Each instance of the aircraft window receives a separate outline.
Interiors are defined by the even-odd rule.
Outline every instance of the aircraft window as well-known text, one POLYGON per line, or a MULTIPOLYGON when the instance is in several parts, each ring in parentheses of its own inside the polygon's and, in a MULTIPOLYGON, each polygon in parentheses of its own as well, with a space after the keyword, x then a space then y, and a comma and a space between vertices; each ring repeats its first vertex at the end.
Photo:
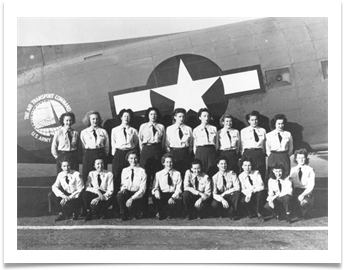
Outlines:
POLYGON ((324 80, 327 80, 328 78, 328 60, 323 60, 325 61, 321 61, 321 65, 323 77, 324 80))
POLYGON ((282 87, 281 86, 291 85, 291 82, 290 71, 288 67, 284 68, 282 68, 273 70, 265 71, 268 88, 282 87))

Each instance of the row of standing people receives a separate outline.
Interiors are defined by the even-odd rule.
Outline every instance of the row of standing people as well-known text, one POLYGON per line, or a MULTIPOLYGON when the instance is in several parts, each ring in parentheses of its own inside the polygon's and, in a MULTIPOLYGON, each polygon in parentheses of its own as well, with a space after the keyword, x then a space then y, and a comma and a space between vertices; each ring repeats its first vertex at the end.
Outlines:
MULTIPOLYGON (((260 220, 264 220, 263 209, 265 198, 267 202, 265 206, 277 219, 282 212, 291 223, 292 200, 294 195, 300 207, 300 216, 304 219, 308 210, 313 206, 314 198, 312 193, 315 182, 315 175, 313 169, 308 164, 308 152, 304 149, 295 151, 295 159, 297 166, 291 169, 290 176, 285 170, 282 162, 274 163, 270 172, 270 178, 268 182, 268 197, 264 191, 264 186, 260 173, 252 168, 252 159, 248 157, 242 157, 241 164, 243 171, 238 177, 234 171, 228 170, 227 157, 221 156, 217 161, 218 172, 211 178, 204 173, 201 161, 197 159, 193 160, 189 170, 187 170, 183 182, 180 172, 173 168, 174 158, 172 154, 168 153, 163 156, 161 160, 164 169, 155 174, 152 190, 152 197, 158 219, 163 219, 172 216, 176 211, 176 200, 182 197, 185 212, 188 219, 193 219, 196 215, 200 216, 204 214, 203 209, 210 204, 214 210, 213 216, 222 215, 234 220, 241 215, 239 210, 241 209, 250 217, 257 216, 260 220), (174 213, 170 210, 174 208, 174 213)), ((92 219, 92 211, 102 218, 107 218, 107 209, 111 204, 112 198, 116 198, 119 204, 122 220, 129 220, 129 209, 139 209, 139 213, 144 205, 143 199, 146 189, 147 176, 144 169, 138 165, 138 154, 132 150, 126 156, 129 166, 124 169, 121 174, 121 186, 118 192, 114 194, 113 174, 104 169, 104 161, 99 156, 94 159, 94 170, 89 173, 85 188, 78 171, 71 170, 68 159, 63 159, 61 163, 62 172, 59 173, 50 195, 56 206, 61 209, 56 221, 62 220, 69 216, 73 213, 73 219, 77 219, 82 200, 87 212, 85 221, 92 219)))

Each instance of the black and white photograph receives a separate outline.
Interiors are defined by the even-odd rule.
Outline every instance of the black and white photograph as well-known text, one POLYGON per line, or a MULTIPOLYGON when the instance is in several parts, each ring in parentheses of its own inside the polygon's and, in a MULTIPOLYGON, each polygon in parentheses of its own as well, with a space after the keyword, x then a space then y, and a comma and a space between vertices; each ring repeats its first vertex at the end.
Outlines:
POLYGON ((20 11, 13 2, 4 4, 4 185, 4 263, 310 263, 341 263, 341 216, 342 212, 341 141, 342 112, 341 107, 341 2, 331 5, 309 2, 244 2, 233 5, 224 1, 186 3, 153 1, 149 7, 137 2, 122 4, 85 1, 85 5, 69 2, 70 8, 58 2, 45 3, 40 9, 36 3, 22 2, 20 11))

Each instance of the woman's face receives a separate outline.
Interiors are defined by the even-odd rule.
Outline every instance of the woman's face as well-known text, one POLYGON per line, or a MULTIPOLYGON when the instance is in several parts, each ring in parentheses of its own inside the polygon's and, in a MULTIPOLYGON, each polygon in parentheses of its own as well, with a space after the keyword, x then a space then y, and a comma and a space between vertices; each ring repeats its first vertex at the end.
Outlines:
POLYGON ((224 127, 228 129, 232 127, 232 119, 230 118, 225 118, 223 122, 224 126, 224 127))
POLYGON ((176 124, 180 125, 184 123, 185 118, 185 114, 183 113, 177 113, 174 117, 176 124))
POLYGON ((166 158, 165 159, 164 164, 163 164, 165 168, 165 169, 170 170, 173 168, 173 162, 172 158, 168 157, 166 158))
POLYGON ((70 127, 71 129, 72 123, 72 117, 70 116, 65 116, 63 120, 64 126, 65 127, 69 129, 70 127))
POLYGON ((157 112, 155 110, 151 110, 148 115, 149 121, 155 123, 157 120, 157 112))
POLYGON ((282 169, 273 169, 273 174, 275 175, 276 179, 281 179, 283 171, 282 173, 282 169))
POLYGON ((248 123, 249 123, 251 127, 256 127, 258 124, 258 120, 257 116, 250 116, 249 121, 248 119, 248 123))
POLYGON ((124 113, 123 114, 121 118, 122 122, 122 124, 128 125, 130 121, 130 114, 126 112, 124 113))
POLYGON ((276 119, 276 123, 275 126, 277 131, 283 131, 284 129, 284 120, 282 119, 278 119, 277 121, 276 119))
POLYGON ((202 124, 206 124, 205 125, 209 123, 210 116, 208 112, 204 111, 205 112, 202 112, 199 118, 202 124))
POLYGON ((201 165, 199 164, 193 164, 191 168, 191 170, 194 175, 198 175, 202 172, 201 165))
POLYGON ((131 167, 132 166, 136 166, 138 163, 138 158, 136 154, 130 154, 128 157, 128 161, 131 167))
POLYGON ((220 160, 218 164, 217 165, 217 166, 221 172, 225 172, 227 169, 227 164, 226 160, 220 160))
POLYGON ((97 159, 96 161, 95 159, 95 163, 94 165, 95 169, 99 172, 103 171, 104 167, 104 161, 101 159, 97 159))
POLYGON ((96 114, 91 114, 90 117, 90 123, 92 127, 97 127, 99 124, 99 116, 96 114))
POLYGON ((303 166, 305 164, 306 160, 306 158, 304 154, 297 154, 296 159, 296 160, 298 164, 298 165, 303 166))
POLYGON ((252 166, 250 161, 244 161, 242 165, 242 169, 243 169, 245 173, 250 173, 252 169, 252 166))

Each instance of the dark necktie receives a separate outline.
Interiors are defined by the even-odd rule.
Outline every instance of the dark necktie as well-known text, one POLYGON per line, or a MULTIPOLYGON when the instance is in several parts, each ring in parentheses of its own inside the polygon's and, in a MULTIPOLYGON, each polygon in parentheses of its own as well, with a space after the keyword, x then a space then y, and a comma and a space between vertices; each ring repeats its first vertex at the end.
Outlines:
POLYGON ((253 182, 250 176, 248 174, 248 179, 251 185, 253 185, 253 182))
POLYGON ((209 133, 206 127, 205 126, 205 131, 207 136, 207 140, 209 143, 209 133))
POLYGON ((67 132, 70 143, 72 142, 72 135, 70 130, 67 131, 67 132))
POLYGON ((299 178, 299 181, 301 181, 302 177, 302 173, 303 175, 301 168, 300 166, 298 174, 299 178))
POLYGON ((253 129, 255 141, 256 142, 260 141, 259 140, 258 134, 256 133, 255 129, 253 129))
POLYGON ((198 190, 198 186, 199 182, 198 184, 198 179, 196 176, 194 180, 195 180, 195 189, 198 190))
POLYGON ((134 169, 131 169, 131 181, 133 184, 134 176, 134 169))
POLYGON ((153 135, 154 137, 157 131, 156 128, 152 125, 152 129, 153 135))
POLYGON ((98 182, 98 186, 101 187, 102 180, 101 179, 100 174, 98 174, 97 178, 98 182))
POLYGON ((180 126, 179 128, 179 136, 180 140, 181 140, 183 136, 183 133, 180 126))
POLYGON ((95 128, 93 131, 93 136, 95 137, 95 141, 97 141, 97 136, 95 128))
POLYGON ((281 144, 282 138, 282 137, 280 133, 278 131, 278 137, 281 144))
POLYGON ((279 192, 281 192, 282 186, 281 181, 279 179, 278 182, 279 192))
POLYGON ((223 180, 224 191, 225 189, 226 191, 227 184, 224 174, 222 178, 223 180))
POLYGON ((123 132, 125 137, 125 141, 127 142, 127 135, 126 128, 123 128, 123 132))
POLYGON ((170 175, 170 173, 166 174, 168 175, 167 181, 168 179, 168 185, 171 186, 173 185, 173 183, 172 179, 170 175))
POLYGON ((67 185, 69 185, 69 182, 67 174, 65 177, 65 182, 66 180, 67 185))
POLYGON ((227 134, 228 137, 230 142, 230 147, 231 145, 231 140, 230 131, 228 129, 227 134))

